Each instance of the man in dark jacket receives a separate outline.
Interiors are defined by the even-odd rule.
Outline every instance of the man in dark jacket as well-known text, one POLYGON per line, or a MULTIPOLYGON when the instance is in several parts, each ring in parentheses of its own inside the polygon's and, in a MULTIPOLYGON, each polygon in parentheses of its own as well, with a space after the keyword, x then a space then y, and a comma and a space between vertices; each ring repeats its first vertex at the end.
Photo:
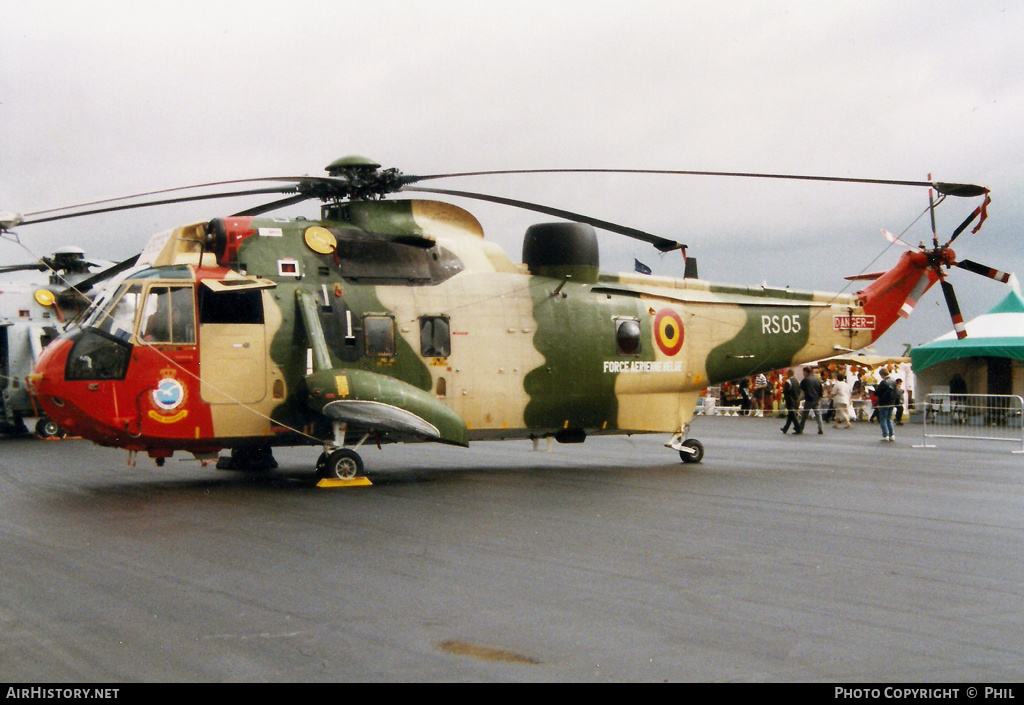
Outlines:
POLYGON ((818 428, 818 435, 823 434, 823 427, 820 406, 820 402, 823 395, 823 386, 821 381, 814 373, 814 369, 808 365, 803 368, 804 377, 800 384, 800 388, 803 394, 804 404, 800 421, 799 432, 803 432, 808 416, 813 409, 814 413, 818 428))
POLYGON ((791 425, 794 430, 794 435, 801 433, 801 428, 797 416, 797 411, 799 407, 801 391, 792 368, 790 368, 787 374, 787 378, 783 385, 783 397, 787 412, 787 416, 786 421, 781 430, 785 435, 791 425))
POLYGON ((876 392, 878 416, 882 434, 882 441, 894 442, 894 433, 892 421, 895 398, 895 386, 886 369, 882 368, 880 372, 881 380, 876 387, 876 392))

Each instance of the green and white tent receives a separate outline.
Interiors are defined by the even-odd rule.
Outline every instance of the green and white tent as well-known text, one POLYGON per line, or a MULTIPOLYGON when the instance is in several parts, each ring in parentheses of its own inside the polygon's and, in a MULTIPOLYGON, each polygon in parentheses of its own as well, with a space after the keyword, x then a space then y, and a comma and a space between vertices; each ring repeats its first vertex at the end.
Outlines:
POLYGON ((954 373, 960 373, 968 382, 968 392, 984 394, 1021 394, 1024 389, 1024 300, 1015 288, 990 310, 966 323, 967 338, 959 339, 951 332, 910 351, 912 365, 921 393, 940 391, 954 373))

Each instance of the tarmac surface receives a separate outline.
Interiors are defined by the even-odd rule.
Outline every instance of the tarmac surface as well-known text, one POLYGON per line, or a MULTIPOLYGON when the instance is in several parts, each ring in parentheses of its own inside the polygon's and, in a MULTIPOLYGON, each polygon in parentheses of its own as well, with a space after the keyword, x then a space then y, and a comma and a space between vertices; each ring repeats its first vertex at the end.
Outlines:
POLYGON ((603 437, 535 452, 529 442, 479 443, 465 449, 428 445, 387 446, 363 451, 372 487, 321 489, 314 478, 315 448, 276 449, 279 469, 261 474, 230 473, 175 456, 162 468, 143 456, 129 467, 126 453, 79 440, 0 439, 0 683, 300 682, 615 682, 1014 683, 1024 674, 1024 460, 1009 443, 939 440, 935 449, 919 448, 921 426, 901 426, 895 443, 881 443, 877 424, 783 437, 778 418, 698 418, 692 434, 707 447, 703 463, 683 465, 661 436, 603 437))

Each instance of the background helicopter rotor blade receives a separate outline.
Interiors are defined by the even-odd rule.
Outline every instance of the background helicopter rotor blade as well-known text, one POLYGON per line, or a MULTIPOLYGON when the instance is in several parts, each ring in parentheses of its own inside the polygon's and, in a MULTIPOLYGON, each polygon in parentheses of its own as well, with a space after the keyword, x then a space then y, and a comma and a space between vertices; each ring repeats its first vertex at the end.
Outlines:
POLYGON ((956 296, 952 286, 945 278, 941 278, 940 283, 953 324, 954 329, 958 339, 963 339, 967 337, 967 332, 956 296))
POLYGON ((45 271, 49 269, 48 265, 44 262, 40 261, 35 263, 14 265, 8 265, 0 266, 0 273, 4 273, 20 271, 29 271, 33 270, 38 271, 45 271))
POLYGON ((667 252, 678 249, 685 249, 685 245, 677 242, 632 228, 601 220, 573 212, 524 201, 471 192, 415 187, 403 187, 401 191, 423 192, 462 197, 516 207, 577 222, 589 224, 596 228, 623 235, 649 243, 662 252, 667 252))
POLYGON ((103 270, 92 276, 83 280, 73 287, 80 293, 84 293, 92 289, 95 285, 120 273, 134 266, 139 258, 139 253, 103 270))

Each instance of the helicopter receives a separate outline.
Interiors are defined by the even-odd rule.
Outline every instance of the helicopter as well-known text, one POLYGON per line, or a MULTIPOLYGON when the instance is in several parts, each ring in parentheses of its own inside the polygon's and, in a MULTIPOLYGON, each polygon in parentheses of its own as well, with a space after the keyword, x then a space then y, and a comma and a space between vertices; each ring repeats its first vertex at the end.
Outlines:
POLYGON ((64 435, 63 430, 35 406, 24 381, 45 346, 59 335, 65 325, 85 310, 90 302, 86 294, 101 279, 94 270, 105 271, 115 263, 86 257, 83 248, 70 246, 62 248, 33 262, 0 266, 0 274, 23 272, 49 273, 45 282, 29 279, 13 279, 0 283, 0 403, 0 432, 16 435, 30 432, 24 422, 24 418, 37 417, 35 433, 42 438, 56 438, 64 435))
POLYGON ((270 203, 157 233, 78 321, 46 347, 28 381, 39 406, 62 427, 97 443, 149 455, 159 466, 179 451, 226 469, 259 470, 274 466, 274 446, 310 446, 322 449, 313 467, 320 478, 351 481, 366 470, 358 450, 366 443, 435 442, 464 447, 476 440, 526 439, 581 443, 590 435, 659 433, 684 464, 702 462, 705 446, 689 434, 700 393, 709 386, 766 371, 804 364, 868 346, 894 324, 934 283, 940 282, 955 325, 960 312, 946 274, 953 266, 997 279, 997 271, 957 257, 949 245, 977 218, 976 233, 987 215, 988 188, 968 184, 722 172, 580 169, 467 172, 414 176, 355 155, 329 164, 326 177, 262 177, 179 187, 124 198, 161 196, 137 204, 97 202, 17 220, 27 224, 166 203, 276 193, 270 203), (934 244, 906 250, 890 270, 862 277, 869 282, 856 293, 833 293, 707 282, 699 278, 601 272, 596 228, 627 236, 666 252, 687 249, 684 244, 634 228, 551 207, 487 194, 423 187, 418 182, 487 173, 614 172, 805 179, 928 187, 934 244), (436 196, 462 197, 522 208, 559 219, 532 225, 525 230, 521 264, 488 239, 475 215, 436 196), (985 198, 943 245, 934 234, 934 207, 950 196, 985 198), (271 212, 315 198, 322 202, 319 220, 270 216, 271 212), (238 190, 170 197, 171 191, 227 186, 238 190))

